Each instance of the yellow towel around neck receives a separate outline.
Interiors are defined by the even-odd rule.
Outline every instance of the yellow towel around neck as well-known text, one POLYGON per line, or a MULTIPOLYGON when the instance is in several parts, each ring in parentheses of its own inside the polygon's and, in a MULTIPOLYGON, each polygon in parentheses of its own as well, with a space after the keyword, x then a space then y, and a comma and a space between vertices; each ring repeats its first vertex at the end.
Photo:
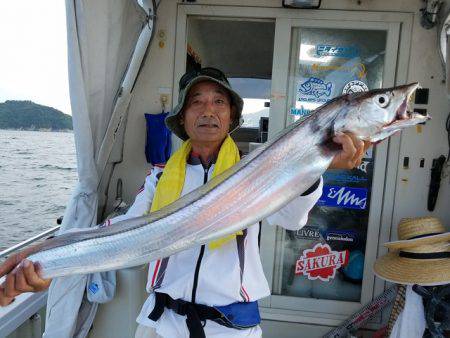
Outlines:
MULTIPOLYGON (((190 140, 186 140, 182 145, 170 158, 167 163, 157 185, 150 212, 156 211, 170 204, 176 200, 181 196, 182 190, 184 185, 186 169, 186 162, 192 148, 190 140)), ((228 134, 221 146, 212 176, 214 177, 220 174, 240 161, 239 151, 235 143, 228 134)), ((237 235, 240 235, 244 232, 240 231, 238 232, 218 239, 209 243, 208 247, 212 250, 219 248, 224 244, 236 238, 237 235)))

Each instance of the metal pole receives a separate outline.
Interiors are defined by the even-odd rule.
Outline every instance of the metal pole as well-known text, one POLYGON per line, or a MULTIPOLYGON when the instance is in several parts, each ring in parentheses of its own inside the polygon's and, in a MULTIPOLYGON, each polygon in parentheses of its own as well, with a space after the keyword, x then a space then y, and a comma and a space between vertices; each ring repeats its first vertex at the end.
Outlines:
POLYGON ((26 246, 38 240, 50 235, 59 230, 60 226, 56 226, 41 233, 37 235, 19 243, 11 247, 0 252, 0 259, 16 251, 21 249, 26 246))

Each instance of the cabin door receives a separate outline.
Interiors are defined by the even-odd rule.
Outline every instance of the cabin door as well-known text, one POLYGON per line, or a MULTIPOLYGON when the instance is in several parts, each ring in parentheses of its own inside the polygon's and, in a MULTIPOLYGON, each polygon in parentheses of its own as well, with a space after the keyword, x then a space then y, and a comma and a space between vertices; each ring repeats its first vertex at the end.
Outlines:
MULTIPOLYGON (((216 67, 223 70, 230 79, 232 86, 245 98, 244 126, 233 134, 244 153, 255 147, 255 143, 264 142, 293 122, 311 113, 314 109, 339 95, 405 83, 411 37, 412 15, 405 13, 393 13, 321 10, 293 10, 278 8, 178 5, 175 75, 177 79, 188 69, 196 67, 216 67)), ((393 137, 368 151, 361 166, 351 171, 327 171, 324 176, 324 193, 311 213, 306 227, 298 231, 289 231, 263 223, 260 252, 266 277, 273 295, 258 302, 265 319, 281 320, 324 325, 337 325, 384 290, 384 282, 373 275, 372 267, 377 255, 384 253, 383 243, 389 240, 393 209, 398 155, 400 142, 398 137, 393 137)), ((177 84, 174 80, 174 99, 177 100, 177 84)))
MULTIPOLYGON (((350 170, 329 170, 324 175, 324 187, 322 196, 310 214, 307 226, 295 232, 278 228, 275 235, 274 274, 273 278, 271 306, 278 308, 328 312, 338 314, 351 313, 373 298, 375 279, 372 270, 378 246, 387 153, 387 144, 380 144, 367 152, 360 167, 350 170)), ((279 118, 271 120, 269 127, 269 138, 291 123, 310 114, 313 110, 337 96, 394 85, 400 29, 400 23, 296 19, 279 18, 276 24, 271 107, 275 111, 285 112, 279 118)))
POLYGON ((241 96, 244 100, 243 121, 241 127, 230 134, 243 154, 247 154, 252 143, 266 142, 268 135, 268 126, 269 114, 275 28, 275 19, 259 19, 221 18, 205 16, 188 16, 186 28, 186 52, 185 67, 187 71, 202 67, 213 67, 222 70, 229 80, 231 85, 241 96))

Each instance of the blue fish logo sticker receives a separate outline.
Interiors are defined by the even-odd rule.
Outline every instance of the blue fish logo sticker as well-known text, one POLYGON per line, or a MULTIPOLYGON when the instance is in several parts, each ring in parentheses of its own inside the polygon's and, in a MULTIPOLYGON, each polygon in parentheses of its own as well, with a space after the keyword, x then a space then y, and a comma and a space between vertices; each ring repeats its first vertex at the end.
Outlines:
POLYGON ((326 83, 321 79, 313 77, 311 77, 306 81, 299 86, 299 91, 304 94, 307 95, 312 95, 316 97, 317 98, 319 98, 323 96, 329 97, 331 94, 332 87, 332 83, 330 82, 326 83))

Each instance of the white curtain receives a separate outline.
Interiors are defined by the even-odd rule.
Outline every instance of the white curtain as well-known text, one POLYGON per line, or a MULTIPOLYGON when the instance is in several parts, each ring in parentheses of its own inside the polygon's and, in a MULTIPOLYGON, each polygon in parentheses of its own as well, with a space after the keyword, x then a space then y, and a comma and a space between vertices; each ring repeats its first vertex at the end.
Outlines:
MULTIPOLYGON (((79 182, 67 207, 62 224, 62 232, 67 231, 73 228, 85 228, 97 225, 98 194, 99 178, 101 178, 108 159, 104 152, 106 142, 110 142, 111 119, 115 119, 118 113, 125 114, 130 98, 130 92, 121 92, 121 84, 134 51, 138 39, 146 21, 146 14, 135 0, 66 0, 69 77, 70 93, 76 149, 79 182)), ((48 296, 45 338, 85 337, 93 320, 98 304, 88 302, 85 295, 87 276, 70 276, 53 280, 48 296)))

